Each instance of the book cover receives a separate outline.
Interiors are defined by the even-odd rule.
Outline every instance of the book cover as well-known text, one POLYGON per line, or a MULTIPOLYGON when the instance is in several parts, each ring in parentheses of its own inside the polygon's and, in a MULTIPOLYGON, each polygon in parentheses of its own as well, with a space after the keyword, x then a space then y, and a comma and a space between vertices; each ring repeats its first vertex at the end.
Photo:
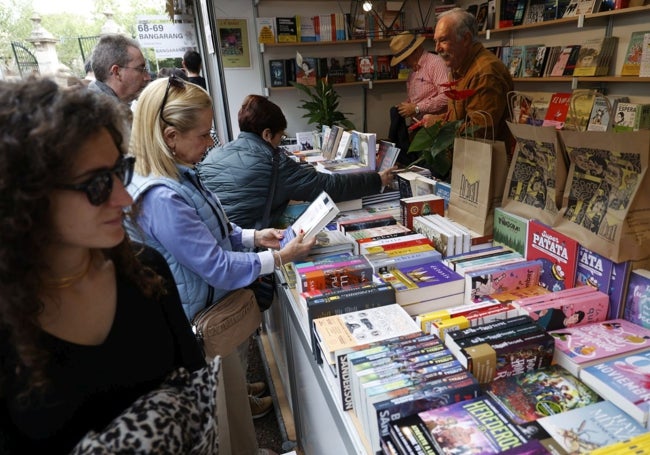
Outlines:
POLYGON ((306 239, 314 236, 333 220, 339 212, 338 208, 330 197, 326 192, 322 192, 309 206, 292 225, 285 229, 283 238, 280 242, 282 248, 291 241, 295 237, 298 232, 304 232, 306 239))
POLYGON ((414 217, 436 214, 444 216, 444 199, 441 197, 434 194, 424 194, 426 195, 414 196, 400 199, 401 215, 401 222, 408 228, 413 229, 413 221, 414 217))
POLYGON ((530 0, 524 14, 523 24, 530 24, 544 21, 545 0, 530 0))
POLYGON ((635 31, 631 33, 623 63, 620 72, 621 76, 639 76, 640 72, 640 67, 643 50, 643 41, 645 33, 650 33, 650 31, 635 31))
POLYGON ((315 86, 318 78, 318 57, 300 56, 301 57, 296 59, 295 74, 295 81, 304 85, 311 86, 315 86))
POLYGON ((376 164, 378 168, 381 167, 383 161, 390 148, 395 146, 395 143, 383 139, 378 141, 377 145, 376 164))
POLYGON ((542 126, 552 126, 558 129, 562 129, 566 121, 569 109, 570 101, 572 94, 570 93, 554 93, 551 98, 548 108, 543 121, 542 126))
POLYGON ((477 22, 478 30, 481 31, 485 30, 487 21, 488 13, 488 2, 481 2, 478 7, 476 17, 477 22))
POLYGON ((520 424, 534 421, 543 417, 553 415, 601 401, 600 396, 586 384, 561 367, 554 365, 515 376, 499 379, 487 385, 485 392, 504 412, 512 423, 520 424))
POLYGON ((642 425, 647 428, 650 414, 650 349, 630 355, 625 355, 618 358, 604 361, 585 368, 580 374, 583 381, 597 392, 605 399, 611 401, 642 425))
POLYGON ((582 90, 578 89, 573 91, 571 100, 570 101, 570 108, 564 126, 564 130, 585 131, 587 127, 595 98, 598 96, 596 92, 592 90, 582 90))
POLYGON ((376 166, 375 160, 376 158, 376 133, 365 133, 353 130, 351 140, 351 158, 357 159, 359 162, 368 167, 369 170, 375 170, 376 166))
POLYGON ((257 35, 258 43, 267 44, 271 44, 276 42, 276 17, 256 17, 255 19, 257 27, 257 35))
POLYGON ((567 452, 578 454, 587 454, 598 448, 633 437, 648 431, 610 401, 605 400, 561 413, 541 418, 537 421, 567 452))
POLYGON ((510 75, 514 78, 521 77, 521 72, 522 64, 524 57, 524 51, 523 46, 511 46, 510 54, 509 59, 507 65, 510 75))
POLYGON ((276 32, 277 42, 281 43, 285 43, 289 42, 294 43, 298 42, 298 22, 296 16, 290 17, 276 17, 276 32))
POLYGON ((373 80, 375 76, 374 56, 370 55, 365 55, 363 56, 357 56, 356 58, 357 72, 358 80, 362 81, 366 81, 373 80))
POLYGON ((629 278, 633 264, 629 261, 625 261, 618 263, 614 263, 611 276, 609 293, 610 295, 610 302, 609 319, 613 319, 622 318, 627 293, 629 278))
POLYGON ((416 252, 410 251, 407 252, 408 249, 391 250, 389 252, 370 255, 365 255, 373 267, 374 273, 378 275, 399 265, 404 266, 411 266, 420 265, 424 263, 441 260, 443 256, 436 250, 432 248, 430 249, 416 252))
POLYGON ((520 73, 520 77, 539 77, 541 65, 545 54, 546 47, 540 44, 535 44, 533 45, 527 45, 523 46, 523 59, 520 73), (543 55, 539 55, 541 51, 543 55))
POLYGON ((602 322, 574 326, 564 329, 549 331, 550 335, 555 339, 555 349, 554 360, 573 374, 578 375, 580 370, 593 364, 615 357, 640 351, 650 347, 650 330, 643 328, 624 319, 615 319, 602 322))
POLYGON ((462 355, 459 359, 474 375, 480 383, 484 384, 500 378, 518 375, 530 371, 549 366, 552 364, 554 349, 554 338, 536 325, 538 331, 534 329, 520 329, 524 332, 529 331, 531 332, 495 341, 473 345, 461 350, 462 355))
POLYGON ((623 318, 631 322, 646 328, 650 328, 650 271, 646 269, 635 269, 630 272, 624 309, 623 318))
POLYGON ((538 297, 542 295, 549 294, 552 292, 544 287, 538 285, 529 287, 501 293, 495 293, 491 295, 491 298, 502 303, 511 303, 516 302, 520 299, 531 297, 538 297))
POLYGON ((620 102, 616 104, 612 127, 615 132, 634 131, 635 127, 638 108, 638 104, 627 102, 620 102))
POLYGON ((352 82, 356 81, 358 76, 356 62, 356 57, 353 56, 343 57, 344 78, 344 82, 352 82))
POLYGON ((376 70, 375 75, 377 80, 388 80, 395 79, 392 68, 390 65, 390 61, 393 56, 387 55, 376 55, 374 57, 376 70))
POLYGON ((530 220, 528 228, 528 237, 526 259, 531 260, 540 259, 543 263, 543 270, 539 283, 551 291, 555 291, 574 287, 578 255, 578 242, 536 220, 530 220))
POLYGON ((424 176, 418 175, 413 182, 414 190, 414 196, 419 196, 431 194, 435 194, 435 188, 438 180, 424 176))
POLYGON ((286 73, 286 65, 284 60, 280 59, 276 59, 272 60, 269 60, 269 66, 271 87, 283 87, 288 85, 286 73))
POLYGON ((317 41, 317 37, 315 32, 315 28, 314 21, 312 16, 304 15, 299 15, 299 38, 301 42, 313 42, 317 41))
POLYGON ((337 221, 337 228, 345 233, 352 231, 397 224, 397 220, 392 215, 379 213, 375 215, 370 215, 366 217, 362 217, 349 219, 341 219, 337 221))
POLYGON ((507 254, 514 252, 511 248, 501 245, 496 245, 491 247, 486 248, 476 251, 472 251, 447 257, 443 259, 446 265, 455 270, 457 264, 461 264, 466 262, 485 257, 492 257, 507 254))
POLYGON ((526 254, 526 250, 528 227, 528 219, 524 217, 514 214, 500 207, 495 207, 494 216, 493 241, 495 245, 504 245, 520 253, 524 258, 526 254))
POLYGON ((346 82, 345 77, 345 70, 342 57, 330 57, 327 61, 328 70, 327 71, 328 76, 328 81, 334 84, 346 82))
POLYGON ((441 297, 449 295, 462 293, 464 285, 463 277, 449 268, 440 261, 428 263, 410 267, 398 266, 379 275, 382 280, 392 285, 396 292, 396 301, 401 305, 406 305, 421 301, 428 300, 434 297, 441 297))
POLYGON ((415 233, 403 236, 399 236, 376 240, 368 242, 363 242, 359 244, 359 248, 360 254, 369 254, 385 252, 396 249, 407 248, 424 245, 428 245, 433 246, 430 240, 424 235, 418 233, 415 233))
POLYGON ((595 76, 606 75, 605 68, 602 64, 603 62, 604 53, 608 52, 610 39, 606 37, 607 38, 594 38, 584 41, 580 46, 578 57, 573 74, 575 76, 595 76))
POLYGON ((607 131, 611 122, 610 117, 610 111, 611 107, 609 102, 605 97, 597 96, 594 100, 587 127, 587 131, 607 131))
POLYGON ((595 291, 584 295, 579 295, 566 298, 552 299, 546 302, 542 302, 532 305, 522 306, 521 310, 532 317, 538 324, 546 330, 557 330, 577 325, 600 322, 607 320, 609 306, 609 298, 606 293, 594 290, 595 291))
POLYGON ((455 236, 448 230, 443 227, 439 226, 425 216, 421 216, 413 218, 413 230, 426 236, 431 239, 436 250, 441 254, 443 258, 456 254, 455 243, 455 236))
POLYGON ((423 423, 429 438, 433 443, 436 453, 467 453, 496 454, 525 443, 528 439, 519 426, 511 424, 491 399, 485 396, 476 398, 418 413, 423 423))
MULTIPOLYGON (((576 45, 567 45, 562 48, 554 65, 551 71, 550 76, 559 76, 568 75, 565 72, 573 55, 574 60, 573 63, 574 67, 577 59, 577 53, 574 49, 580 46, 576 45)), ((571 68, 571 74, 573 69, 571 68)))
POLYGON ((337 265, 333 267, 305 272, 300 272, 296 287, 298 292, 313 291, 332 288, 339 288, 354 284, 359 284, 373 281, 373 270, 370 264, 365 260, 359 263, 346 265, 337 265))
POLYGON ((354 347, 399 336, 415 333, 421 333, 418 326, 399 304, 391 304, 380 307, 315 319, 312 323, 316 337, 327 355, 327 362, 335 366, 338 356, 345 354, 354 347))
POLYGON ((610 283, 613 269, 615 263, 609 259, 579 244, 578 251, 578 262, 576 268, 576 286, 590 286, 609 295, 610 283))
POLYGON ((481 300, 495 293, 505 292, 528 287, 539 284, 539 280, 542 272, 542 261, 523 261, 501 266, 491 266, 468 272, 464 274, 465 284, 465 302, 481 300))
POLYGON ((410 234, 414 232, 401 224, 393 224, 395 225, 383 226, 347 232, 346 235, 355 240, 372 239, 376 237, 380 237, 389 235, 406 234, 410 234))

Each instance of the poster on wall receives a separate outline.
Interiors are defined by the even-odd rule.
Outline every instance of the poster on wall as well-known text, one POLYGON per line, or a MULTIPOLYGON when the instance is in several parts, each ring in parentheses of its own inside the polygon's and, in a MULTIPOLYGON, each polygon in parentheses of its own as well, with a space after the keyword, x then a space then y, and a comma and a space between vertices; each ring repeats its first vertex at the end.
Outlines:
POLYGON ((247 24, 247 19, 218 19, 217 24, 220 46, 220 51, 224 68, 251 68, 250 50, 248 37, 247 24))

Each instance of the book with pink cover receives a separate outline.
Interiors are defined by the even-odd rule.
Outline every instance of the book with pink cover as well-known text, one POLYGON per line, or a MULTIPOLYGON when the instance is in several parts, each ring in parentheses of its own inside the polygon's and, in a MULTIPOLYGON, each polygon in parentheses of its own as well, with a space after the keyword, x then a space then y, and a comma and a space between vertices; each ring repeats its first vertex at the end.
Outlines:
POLYGON ((609 305, 609 299, 608 295, 602 292, 593 290, 594 292, 577 296, 557 299, 522 307, 522 310, 527 314, 546 330, 556 330, 578 325, 596 322, 601 322, 607 320, 609 305))
POLYGON ((539 281, 542 270, 542 261, 523 261, 509 264, 502 266, 490 266, 465 273, 465 302, 481 300, 495 293, 499 293, 528 287, 539 284, 539 281))
POLYGON ((548 332, 555 340, 555 346, 554 361, 579 377, 579 372, 584 368, 611 358, 640 351, 650 347, 650 330, 623 319, 616 319, 581 325, 558 330, 553 330, 548 332))
POLYGON ((539 283, 551 291, 556 291, 574 287, 578 257, 578 241, 532 218, 529 223, 526 253, 526 260, 532 260, 539 259, 543 261, 543 270, 539 283))

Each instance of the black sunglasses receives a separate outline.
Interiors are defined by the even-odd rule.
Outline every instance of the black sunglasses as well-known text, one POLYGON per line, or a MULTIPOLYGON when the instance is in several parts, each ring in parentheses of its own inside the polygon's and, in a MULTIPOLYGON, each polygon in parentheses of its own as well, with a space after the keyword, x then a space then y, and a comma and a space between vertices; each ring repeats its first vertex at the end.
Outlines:
POLYGON ((172 87, 179 89, 185 89, 185 81, 181 78, 174 75, 168 76, 168 82, 161 105, 159 110, 159 114, 162 121, 167 124, 171 126, 175 126, 165 118, 163 113, 166 105, 170 89, 172 87))
POLYGON ((112 169, 106 169, 98 171, 95 175, 83 183, 77 184, 60 184, 56 185, 57 188, 85 192, 91 205, 99 206, 108 200, 111 194, 113 187, 113 174, 122 182, 124 186, 129 185, 133 176, 135 156, 122 156, 117 163, 112 169))

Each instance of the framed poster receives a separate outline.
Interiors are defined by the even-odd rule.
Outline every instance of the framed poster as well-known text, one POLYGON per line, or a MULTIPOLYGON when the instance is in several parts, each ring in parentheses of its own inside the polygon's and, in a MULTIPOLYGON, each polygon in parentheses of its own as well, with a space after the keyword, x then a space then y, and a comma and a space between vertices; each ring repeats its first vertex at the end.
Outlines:
POLYGON ((224 68, 251 68, 250 51, 249 40, 247 28, 247 19, 218 19, 217 24, 220 47, 220 51, 224 68))

